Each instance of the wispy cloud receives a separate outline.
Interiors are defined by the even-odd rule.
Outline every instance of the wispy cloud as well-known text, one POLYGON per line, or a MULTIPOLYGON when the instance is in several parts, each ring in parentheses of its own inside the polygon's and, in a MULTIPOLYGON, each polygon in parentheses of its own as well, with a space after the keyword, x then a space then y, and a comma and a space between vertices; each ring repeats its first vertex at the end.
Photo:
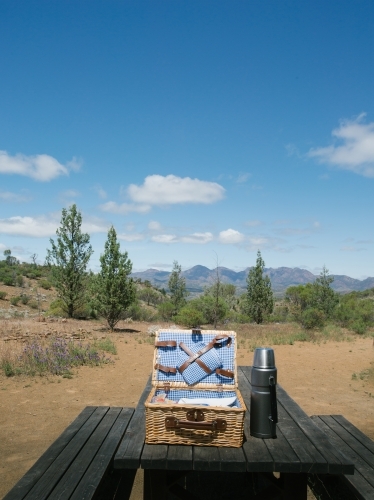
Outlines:
POLYGON ((160 243, 164 243, 168 244, 173 243, 177 243, 180 241, 178 237, 176 235, 168 234, 159 234, 161 235, 156 235, 151 237, 151 239, 153 242, 160 243))
POLYGON ((29 196, 27 196, 15 193, 4 191, 0 191, 0 201, 4 202, 17 203, 27 202, 33 199, 29 196))
POLYGON ((367 177, 374 177, 374 122, 368 123, 362 123, 367 114, 363 113, 353 120, 342 120, 339 127, 332 131, 332 135, 334 139, 334 144, 326 147, 314 148, 309 151, 307 156, 311 158, 316 158, 319 162, 329 164, 341 169, 351 171, 357 174, 367 177))
POLYGON ((44 154, 29 156, 22 154, 17 154, 14 156, 9 155, 6 151, 0 151, 0 174, 16 174, 26 176, 38 181, 45 182, 50 181, 55 178, 62 175, 68 175, 70 170, 77 171, 80 167, 80 162, 74 158, 64 166, 51 156, 44 154))
MULTIPOLYGON (((60 225, 61 214, 56 212, 48 215, 42 215, 34 217, 24 216, 15 216, 4 219, 0 219, 0 234, 4 234, 22 236, 26 236, 38 238, 49 237, 56 234, 56 230, 60 225)), ((109 224, 107 222, 95 217, 83 215, 82 231, 89 234, 96 233, 107 232, 109 224)))
POLYGON ((142 204, 132 204, 124 203, 120 204, 110 201, 100 205, 100 209, 106 212, 123 215, 133 212, 140 213, 148 213, 152 207, 150 205, 142 204))
POLYGON ((150 221, 148 224, 148 229, 152 231, 160 231, 162 228, 161 224, 157 221, 150 221))
POLYGON ((236 182, 239 183, 243 183, 247 182, 247 181, 251 176, 251 174, 247 172, 241 172, 236 179, 236 182))
POLYGON ((213 240, 213 235, 211 232, 207 232, 201 233, 197 232, 180 238, 183 243, 185 243, 204 244, 208 243, 213 240))
POLYGON ((92 189, 96 192, 99 197, 99 198, 103 200, 107 198, 107 194, 105 190, 100 186, 102 185, 96 184, 92 189))
POLYGON ((127 192, 133 202, 149 205, 166 205, 191 203, 196 204, 211 204, 220 200, 224 197, 225 189, 219 183, 204 181, 187 177, 183 178, 173 175, 162 176, 160 175, 151 175, 146 177, 143 184, 139 186, 132 183, 128 188, 127 192))
POLYGON ((167 244, 179 243, 196 244, 205 244, 211 242, 214 238, 212 233, 209 232, 201 233, 196 232, 188 235, 181 235, 183 236, 172 234, 161 234, 152 236, 151 239, 153 242, 167 244))
POLYGON ((122 233, 117 235, 118 239, 129 242, 138 241, 140 241, 144 239, 144 235, 139 233, 122 233))
POLYGON ((237 244, 242 242, 245 238, 244 234, 243 234, 236 230, 230 228, 228 229, 220 232, 218 238, 221 243, 226 244, 237 244))

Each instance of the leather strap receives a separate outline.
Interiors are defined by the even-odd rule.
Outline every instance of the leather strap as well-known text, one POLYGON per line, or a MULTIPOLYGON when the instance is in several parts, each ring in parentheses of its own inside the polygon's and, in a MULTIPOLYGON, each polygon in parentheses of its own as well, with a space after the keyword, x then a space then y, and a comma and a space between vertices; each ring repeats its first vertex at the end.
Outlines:
POLYGON ((172 429, 196 429, 200 430, 221 431, 225 431, 227 428, 227 423, 225 419, 216 419, 212 421, 184 421, 178 419, 172 416, 165 417, 165 427, 167 430, 172 429))
POLYGON ((159 341, 155 342, 155 347, 175 347, 177 346, 177 342, 172 340, 168 340, 164 341, 159 341))
POLYGON ((179 367, 178 371, 182 374, 185 369, 193 362, 196 361, 196 362, 208 375, 212 372, 202 360, 198 358, 203 354, 203 350, 199 351, 195 353, 187 346, 182 342, 179 344, 182 349, 190 356, 181 367, 179 367))
POLYGON ((225 377, 231 378, 234 379, 234 372, 233 372, 230 370, 220 369, 216 369, 216 374, 221 375, 225 377))
POLYGON ((164 365, 159 364, 155 364, 154 368, 162 371, 168 373, 175 373, 177 372, 176 368, 172 367, 162 366, 164 365))

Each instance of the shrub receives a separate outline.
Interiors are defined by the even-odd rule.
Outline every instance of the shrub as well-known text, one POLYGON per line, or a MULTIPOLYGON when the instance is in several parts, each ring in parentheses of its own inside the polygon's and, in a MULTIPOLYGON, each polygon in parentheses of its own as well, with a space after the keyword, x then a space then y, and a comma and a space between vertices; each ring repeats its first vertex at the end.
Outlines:
POLYGON ((173 304, 169 301, 166 301, 158 305, 158 311, 159 315, 163 320, 167 321, 171 319, 174 313, 175 308, 173 304))
POLYGON ((203 313, 188 305, 181 308, 178 314, 175 318, 176 322, 188 327, 193 327, 202 324, 206 323, 203 313))
POLYGON ((7 294, 7 292, 1 291, 0 292, 0 300, 4 300, 7 294))
POLYGON ((362 319, 358 319, 351 324, 350 329, 354 331, 356 333, 361 335, 365 333, 367 329, 367 325, 362 319))
POLYGON ((325 314, 321 310, 314 308, 308 308, 302 313, 301 318, 301 322, 303 327, 307 329, 310 329, 319 328, 323 327, 325 320, 325 314))
POLYGON ((22 295, 21 298, 21 300, 22 304, 26 305, 29 301, 30 300, 30 296, 26 295, 22 295))
POLYGON ((16 280, 16 282, 17 286, 22 287, 24 286, 24 279, 22 275, 17 275, 16 280))
POLYGON ((37 301, 33 299, 34 300, 32 300, 28 303, 29 307, 31 307, 33 309, 37 309, 38 307, 38 303, 37 301))
POLYGON ((15 296, 10 298, 10 302, 13 306, 17 306, 19 302, 21 299, 21 297, 19 296, 15 296))
POLYGON ((48 290, 51 289, 52 285, 48 280, 42 279, 40 282, 40 286, 44 289, 48 290))
POLYGON ((4 285, 9 286, 14 286, 14 281, 12 277, 6 276, 3 279, 3 281, 4 285))
POLYGON ((52 302, 51 301, 50 307, 47 312, 47 316, 52 316, 67 317, 67 313, 65 309, 63 301, 61 299, 57 299, 52 302))

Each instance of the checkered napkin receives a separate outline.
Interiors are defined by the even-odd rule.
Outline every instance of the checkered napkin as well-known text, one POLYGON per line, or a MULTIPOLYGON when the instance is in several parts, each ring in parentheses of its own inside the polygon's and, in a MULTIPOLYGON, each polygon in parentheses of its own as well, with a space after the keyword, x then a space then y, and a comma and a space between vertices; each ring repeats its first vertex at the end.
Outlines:
MULTIPOLYGON (((209 374, 194 361, 181 373, 185 381, 189 385, 194 384, 200 381, 209 375, 209 374)), ((218 368, 222 368, 222 360, 214 348, 212 348, 198 358, 213 372, 218 368)), ((183 349, 179 348, 177 366, 178 370, 190 357, 183 349)), ((188 345, 188 348, 195 353, 206 347, 205 343, 202 342, 198 343, 194 343, 193 346, 188 345)))

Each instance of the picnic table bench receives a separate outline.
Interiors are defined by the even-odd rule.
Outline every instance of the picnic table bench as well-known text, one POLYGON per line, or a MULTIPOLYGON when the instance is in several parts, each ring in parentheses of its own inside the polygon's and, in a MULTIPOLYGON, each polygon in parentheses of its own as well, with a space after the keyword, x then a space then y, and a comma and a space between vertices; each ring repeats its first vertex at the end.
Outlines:
POLYGON ((317 474, 313 474, 308 478, 308 482, 312 490, 317 494, 319 498, 337 499, 352 498, 363 500, 374 499, 374 443, 369 437, 364 434, 345 418, 341 415, 317 415, 311 417, 312 421, 323 431, 331 443, 343 453, 346 457, 354 462, 355 466, 355 475, 344 475, 344 474, 321 476, 317 474))
POLYGON ((112 465, 113 457, 135 409, 116 407, 95 407, 91 406, 85 408, 10 491, 3 500, 13 500, 72 499, 79 500, 95 498, 115 498, 115 493, 120 498, 129 498, 131 492, 132 484, 136 471, 123 471, 113 472, 112 465))

